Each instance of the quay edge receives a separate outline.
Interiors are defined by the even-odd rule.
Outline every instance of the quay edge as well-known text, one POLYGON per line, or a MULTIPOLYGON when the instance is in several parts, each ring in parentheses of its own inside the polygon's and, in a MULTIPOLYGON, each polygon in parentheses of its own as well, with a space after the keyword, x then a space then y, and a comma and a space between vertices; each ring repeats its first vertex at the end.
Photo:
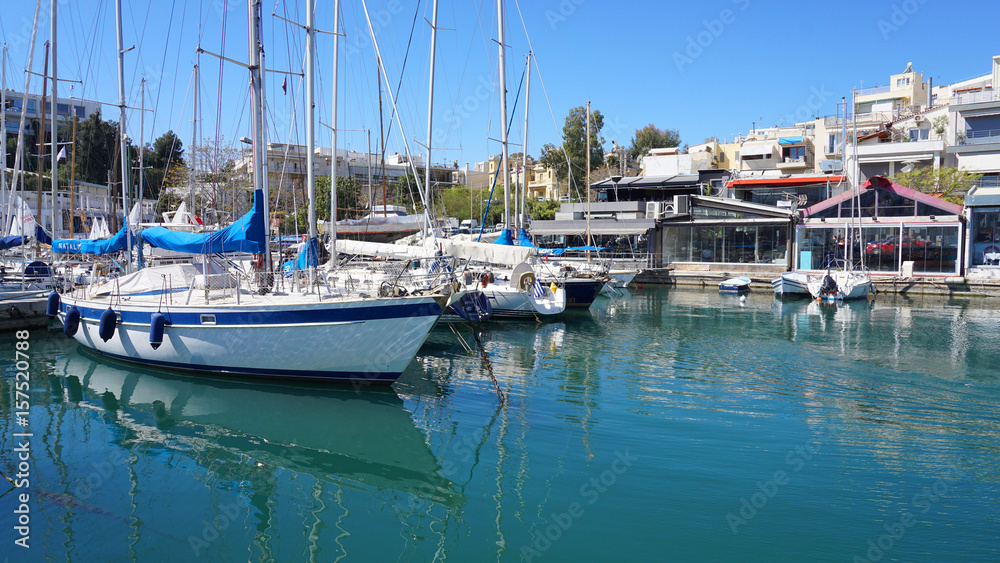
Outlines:
MULTIPOLYGON (((982 279, 953 276, 948 277, 936 276, 917 276, 909 278, 903 278, 896 276, 880 276, 873 273, 872 280, 879 293, 885 293, 963 297, 1000 297, 1000 279, 982 279)), ((744 276, 751 279, 751 291, 762 293, 772 293, 771 281, 780 275, 781 271, 744 271, 733 269, 715 271, 706 269, 697 271, 667 267, 645 269, 634 279, 633 284, 652 284, 695 287, 716 287, 720 282, 733 277, 744 276)))

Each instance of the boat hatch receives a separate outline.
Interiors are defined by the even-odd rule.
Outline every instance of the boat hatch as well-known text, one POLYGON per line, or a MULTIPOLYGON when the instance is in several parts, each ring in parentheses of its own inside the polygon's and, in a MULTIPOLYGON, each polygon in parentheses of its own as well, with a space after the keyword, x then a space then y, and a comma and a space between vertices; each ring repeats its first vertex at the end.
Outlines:
POLYGON ((200 317, 200 323, 204 325, 216 325, 216 316, 213 314, 201 314, 200 317))

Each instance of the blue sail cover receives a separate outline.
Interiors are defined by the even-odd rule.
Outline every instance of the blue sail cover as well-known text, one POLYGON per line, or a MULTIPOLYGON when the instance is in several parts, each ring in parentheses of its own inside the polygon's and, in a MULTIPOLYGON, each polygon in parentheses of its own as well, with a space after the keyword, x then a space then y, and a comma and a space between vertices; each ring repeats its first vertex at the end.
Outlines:
POLYGON ((4 250, 18 246, 22 245, 24 241, 23 237, 19 236, 7 236, 5 237, 0 237, 0 250, 4 250))
MULTIPOLYGON (((118 251, 126 248, 127 237, 126 236, 126 226, 123 226, 114 236, 108 239, 87 240, 77 239, 55 239, 51 241, 52 249, 53 253, 77 253, 101 255, 118 251)), ((133 238, 133 247, 136 241, 133 238)))
POLYGON ((533 243, 524 228, 519 230, 518 241, 518 246, 526 247, 537 248, 533 243))
POLYGON ((511 232, 508 228, 504 227, 494 244, 513 246, 514 245, 513 236, 511 232))
POLYGON ((266 251, 266 239, 263 194, 262 190, 255 190, 254 195, 254 204, 252 209, 244 216, 224 229, 208 233, 190 233, 174 231, 163 227, 154 227, 143 230, 140 235, 144 241, 152 246, 180 252, 203 254, 225 252, 237 252, 262 253, 266 251))
POLYGON ((318 266, 318 243, 316 238, 312 238, 302 248, 296 259, 285 262, 282 267, 286 277, 290 276, 294 270, 305 270, 309 268, 318 266))
POLYGON ((53 240, 51 234, 46 231, 42 226, 36 224, 35 233, 35 237, 38 242, 45 244, 51 244, 53 240))

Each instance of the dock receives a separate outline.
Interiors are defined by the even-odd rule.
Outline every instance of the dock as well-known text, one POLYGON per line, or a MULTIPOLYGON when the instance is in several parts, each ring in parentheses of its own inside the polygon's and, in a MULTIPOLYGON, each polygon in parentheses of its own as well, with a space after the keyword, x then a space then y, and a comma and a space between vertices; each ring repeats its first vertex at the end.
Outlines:
POLYGON ((0 333, 7 333, 19 330, 46 327, 49 319, 45 316, 47 301, 47 297, 36 297, 4 300, 0 301, 0 333))

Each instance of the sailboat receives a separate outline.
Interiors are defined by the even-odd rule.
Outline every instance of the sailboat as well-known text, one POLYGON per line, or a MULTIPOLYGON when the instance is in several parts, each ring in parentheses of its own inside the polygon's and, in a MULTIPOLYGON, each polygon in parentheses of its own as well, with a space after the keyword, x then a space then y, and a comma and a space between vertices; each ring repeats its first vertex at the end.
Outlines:
POLYGON ((183 233, 156 226, 137 233, 138 244, 203 255, 202 262, 179 272, 176 266, 159 266, 130 273, 102 286, 90 286, 61 295, 50 293, 47 314, 58 317, 66 334, 91 351, 115 359, 176 370, 234 375, 358 384, 389 384, 396 379, 411 361, 444 310, 461 293, 452 293, 448 287, 395 297, 373 297, 363 293, 335 292, 317 283, 298 293, 272 291, 267 221, 262 96, 262 50, 259 43, 260 1, 249 0, 250 34, 250 78, 252 110, 254 181, 254 207, 241 219, 219 232, 183 233), (254 254, 249 269, 223 256, 235 252, 254 254))
MULTIPOLYGON (((825 301, 839 301, 866 298, 874 293, 873 285, 870 277, 865 271, 858 271, 854 269, 854 246, 858 245, 859 252, 863 252, 863 247, 857 243, 862 240, 860 222, 860 193, 858 187, 858 180, 860 173, 858 167, 857 144, 857 125, 855 119, 854 124, 853 144, 854 154, 854 186, 853 191, 854 203, 851 214, 851 226, 846 242, 847 253, 845 266, 842 270, 832 271, 828 270, 824 276, 811 278, 808 284, 808 290, 814 299, 825 301), (856 228, 854 221, 856 217, 859 222, 856 228)), ((852 107, 856 107, 856 89, 852 95, 852 107)), ((846 139, 846 118, 842 139, 846 139)))

